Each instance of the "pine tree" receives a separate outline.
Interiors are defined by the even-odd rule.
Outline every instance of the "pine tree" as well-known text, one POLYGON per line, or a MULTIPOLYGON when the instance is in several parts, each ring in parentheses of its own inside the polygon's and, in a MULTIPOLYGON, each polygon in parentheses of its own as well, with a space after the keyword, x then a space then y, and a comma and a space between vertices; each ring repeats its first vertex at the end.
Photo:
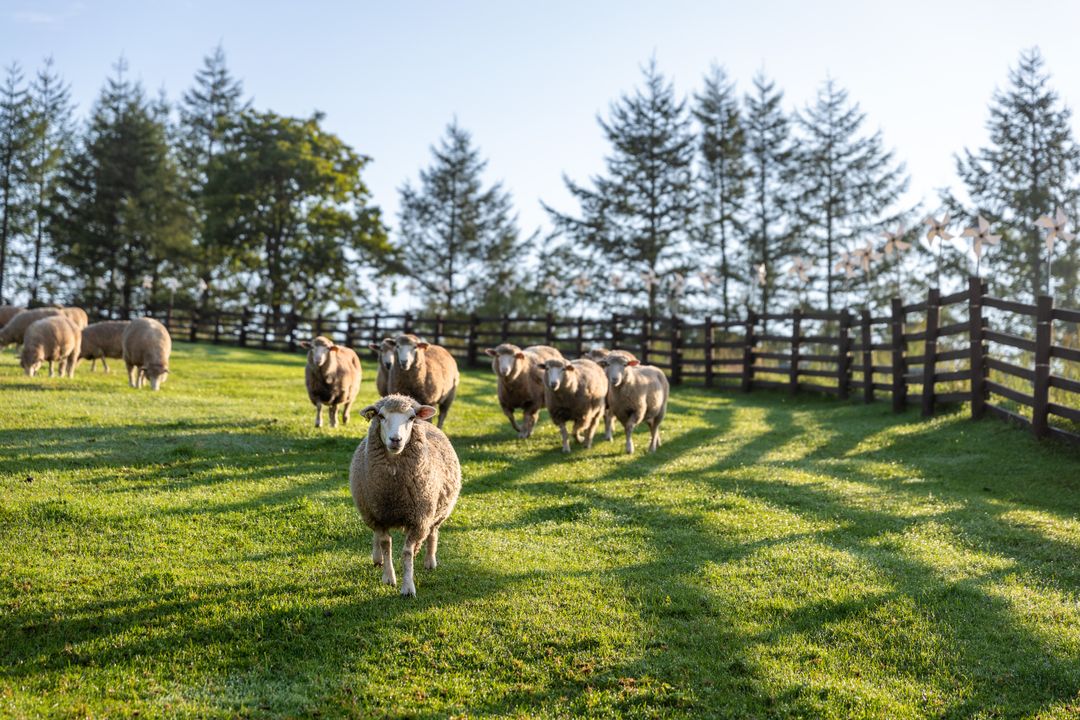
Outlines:
POLYGON ((207 232, 207 183, 211 166, 235 139, 241 113, 250 106, 243 99, 243 85, 228 72, 224 49, 219 45, 203 62, 203 67, 196 72, 194 86, 184 94, 180 107, 180 127, 178 141, 178 153, 187 188, 189 201, 195 218, 196 274, 206 288, 201 294, 199 305, 205 309, 215 272, 221 270, 228 256, 235 251, 234 238, 224 235, 212 235, 207 232))
POLYGON ((28 220, 26 186, 29 159, 28 154, 33 131, 30 99, 20 67, 14 64, 9 67, 3 84, 0 88, 0 302, 8 297, 3 293, 10 269, 15 240, 26 232, 28 220))
POLYGON ((779 273, 778 261, 792 250, 791 229, 787 221, 790 196, 789 182, 793 153, 790 135, 790 121, 781 106, 783 93, 775 89, 775 84, 760 73, 753 79, 753 91, 746 96, 744 118, 747 140, 747 161, 751 176, 749 184, 748 209, 749 214, 747 240, 751 266, 751 277, 759 277, 758 267, 763 266, 764 282, 758 282, 762 312, 770 312, 770 300, 774 293, 779 273))
MULTIPOLYGON (((1009 71, 1009 87, 995 92, 990 107, 989 129, 990 145, 974 151, 966 150, 956 159, 957 171, 974 206, 969 212, 971 217, 982 213, 1003 235, 1000 246, 987 260, 1002 271, 992 274, 992 283, 1002 294, 1033 297, 1046 292, 1044 234, 1033 224, 1040 215, 1053 214, 1056 208, 1076 209, 1080 201, 1076 180, 1080 165, 1080 151, 1071 132, 1071 110, 1063 105, 1050 83, 1043 56, 1036 47, 1022 52, 1017 66, 1009 71)), ((1054 294, 1072 304, 1079 302, 1080 248, 1059 243, 1054 254, 1055 277, 1063 279, 1054 294)), ((957 212, 962 204, 947 196, 945 202, 957 212)))
POLYGON ((438 147, 432 147, 433 163, 425 170, 421 170, 419 187, 407 183, 400 189, 399 238, 396 244, 398 252, 411 258, 426 258, 423 263, 400 263, 399 271, 418 280, 428 305, 447 313, 478 310, 485 305, 506 307, 505 301, 518 283, 517 275, 523 244, 520 240, 510 196, 498 182, 484 189, 482 177, 486 164, 472 143, 470 134, 459 126, 455 120, 449 124, 438 147))
POLYGON ((685 100, 677 99, 673 85, 658 70, 653 60, 643 70, 644 86, 631 94, 624 95, 610 108, 610 119, 598 121, 612 149, 605 161, 607 175, 592 178, 592 190, 566 179, 567 187, 581 205, 579 218, 545 207, 559 231, 572 239, 581 269, 597 268, 594 284, 606 284, 612 270, 628 276, 627 289, 645 295, 647 311, 654 316, 659 308, 662 273, 688 269, 687 251, 691 219, 697 208, 693 187, 693 164, 696 149, 685 100))
MULTIPOLYGON (((884 148, 880 131, 867 135, 862 131, 866 117, 857 104, 849 102, 847 92, 829 78, 819 90, 815 104, 796 117, 803 134, 795 154, 793 183, 796 188, 793 208, 800 238, 807 254, 823 263, 826 306, 831 310, 834 306, 834 297, 843 274, 835 268, 841 252, 851 252, 868 241, 880 246, 880 236, 885 227, 897 223, 901 217, 894 207, 909 183, 902 167, 894 162, 892 153, 884 148)), ((859 277, 866 283, 867 274, 859 277)))
POLYGON ((65 158, 72 148, 73 124, 73 107, 70 97, 70 89, 53 69, 53 58, 47 57, 31 86, 34 127, 29 178, 33 199, 32 257, 28 288, 31 302, 36 302, 42 289, 45 270, 50 261, 50 243, 47 239, 47 228, 60 169, 65 158))
POLYGON ((724 70, 715 66, 705 78, 702 92, 696 95, 694 113, 700 126, 700 171, 702 226, 701 240, 706 252, 720 254, 716 267, 721 287, 721 307, 725 317, 732 317, 732 301, 731 284, 745 282, 745 263, 741 261, 740 241, 746 229, 742 219, 749 175, 745 157, 746 139, 734 83, 729 81, 724 70))

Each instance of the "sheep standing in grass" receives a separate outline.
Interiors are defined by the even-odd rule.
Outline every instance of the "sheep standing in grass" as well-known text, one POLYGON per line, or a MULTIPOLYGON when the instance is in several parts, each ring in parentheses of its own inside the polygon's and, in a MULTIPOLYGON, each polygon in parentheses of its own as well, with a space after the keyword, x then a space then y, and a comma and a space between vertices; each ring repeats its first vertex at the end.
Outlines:
POLYGON ((24 307, 12 305, 0 305, 0 329, 16 315, 25 309, 24 307))
POLYGON ((393 338, 386 337, 378 344, 370 343, 369 348, 376 353, 378 360, 378 369, 376 379, 376 387, 380 397, 385 397, 389 392, 388 385, 390 372, 393 364, 395 345, 393 338))
POLYGON ((74 369, 79 357, 81 340, 81 332, 69 319, 61 315, 46 316, 34 322, 26 329, 21 355, 21 365, 27 375, 33 377, 43 362, 49 362, 49 378, 54 376, 54 363, 59 363, 59 374, 70 378, 74 376, 74 369))
POLYGON ((583 358, 574 361, 548 360, 538 366, 545 372, 545 405, 553 422, 560 428, 563 452, 571 452, 566 423, 573 420, 573 437, 587 448, 591 447, 597 424, 604 411, 607 392, 607 380, 600 366, 591 360, 583 358))
POLYGON ((395 351, 393 364, 389 373, 388 391, 392 394, 408 395, 422 404, 435 406, 439 408, 438 428, 442 428, 455 396, 459 380, 459 374, 456 362, 450 353, 443 347, 425 342, 413 334, 401 334, 394 338, 395 351))
POLYGON ((361 441, 354 454, 350 469, 350 489, 355 504, 364 522, 373 532, 372 557, 374 565, 383 567, 382 582, 396 585, 392 556, 391 528, 404 528, 402 596, 414 596, 416 592, 412 560, 426 541, 425 568, 435 569, 439 529, 455 506, 461 486, 461 471, 458 457, 445 434, 429 422, 415 422, 429 419, 437 412, 433 406, 421 404, 408 396, 392 394, 363 409, 360 413, 371 421, 366 438, 361 441))
POLYGON ((484 352, 492 358, 492 368, 497 377, 497 394, 500 406, 520 438, 528 438, 533 431, 539 412, 544 406, 544 373, 539 364, 549 360, 564 360, 562 354, 553 347, 541 345, 527 347, 523 349, 511 343, 503 343, 494 348, 486 348, 484 352), (518 408, 523 409, 523 421, 519 428, 514 416, 518 408))
POLYGON ((641 365, 638 360, 629 353, 621 351, 613 351, 599 363, 604 369, 608 382, 608 405, 612 414, 622 423, 625 431, 627 454, 633 453, 632 431, 640 423, 648 423, 651 435, 648 451, 654 453, 661 444, 660 425, 666 413, 666 407, 669 395, 669 384, 667 378, 659 368, 641 365))
MULTIPOLYGON (((599 346, 591 349, 583 356, 600 364, 613 351, 599 346)), ((604 414, 605 432, 605 440, 609 441, 613 440, 613 415, 609 404, 606 401, 604 414)), ((627 351, 620 351, 631 358, 636 360, 636 357, 627 351)))
POLYGON ((23 343, 25 332, 32 323, 44 318, 62 314, 60 309, 52 307, 43 307, 30 310, 25 310, 14 315, 0 330, 0 350, 11 344, 18 345, 23 343))
POLYGON ((89 325, 89 320, 86 311, 81 308, 73 306, 67 307, 60 306, 60 312, 70 320, 80 331, 89 325))
POLYGON ((123 359, 123 335, 131 321, 103 321, 87 325, 82 331, 80 359, 92 359, 91 372, 95 369, 97 359, 101 358, 105 373, 110 372, 106 358, 123 359))
POLYGON ((149 380, 152 390, 157 391, 164 382, 169 371, 169 361, 171 353, 171 338, 167 329, 159 322, 151 318, 140 318, 132 321, 124 331, 122 337, 123 358, 127 368, 130 386, 134 388, 142 387, 144 380, 149 380))
POLYGON ((319 336, 310 341, 301 341, 300 346, 309 349, 305 371, 305 378, 309 398, 316 408, 315 427, 322 427, 322 409, 324 404, 330 408, 330 427, 336 427, 338 406, 342 406, 342 424, 348 424, 350 408, 360 389, 362 370, 358 355, 350 348, 336 345, 325 336, 319 336))

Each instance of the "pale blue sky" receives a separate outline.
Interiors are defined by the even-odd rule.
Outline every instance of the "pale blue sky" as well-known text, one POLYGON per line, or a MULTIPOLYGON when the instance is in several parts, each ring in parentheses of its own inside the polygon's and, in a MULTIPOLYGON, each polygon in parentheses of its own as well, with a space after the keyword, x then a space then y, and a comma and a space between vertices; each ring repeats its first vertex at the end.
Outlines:
POLYGON ((489 178, 502 180, 515 197, 524 231, 546 222, 539 200, 572 209, 560 177, 564 171, 579 181, 598 171, 606 148, 594 117, 639 80, 641 63, 653 55, 683 94, 695 89, 711 62, 721 63, 745 90, 754 72, 761 68, 785 90, 788 108, 804 106, 828 74, 849 90, 912 174, 911 200, 933 199, 933 189, 954 182, 952 154, 985 139, 986 104, 1023 48, 1038 44, 1045 54, 1057 88, 1070 106, 1080 102, 1080 4, 1067 2, 543 2, 248 2, 191 0, 124 2, 0 0, 0 62, 18 61, 30 71, 49 53, 71 85, 81 113, 86 111, 121 52, 128 59, 132 73, 154 93, 162 86, 173 100, 179 97, 206 53, 222 41, 231 67, 259 107, 297 115, 323 110, 328 127, 375 160, 365 177, 393 225, 399 185, 429 161, 428 148, 455 114, 490 159, 489 178))

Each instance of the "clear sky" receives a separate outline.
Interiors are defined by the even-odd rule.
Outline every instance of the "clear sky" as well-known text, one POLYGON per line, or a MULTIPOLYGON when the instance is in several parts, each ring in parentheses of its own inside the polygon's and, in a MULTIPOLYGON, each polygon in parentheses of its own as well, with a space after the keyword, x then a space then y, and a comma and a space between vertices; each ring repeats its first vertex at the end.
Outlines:
POLYGON ((612 101, 639 81, 641 64, 653 55, 681 93, 693 91, 712 62, 724 65, 743 90, 760 68, 783 88, 788 109, 805 106, 826 76, 833 76, 856 99, 912 174, 911 200, 933 199, 933 189, 955 182, 952 154, 985 141, 986 104, 1024 47, 1041 46, 1059 92, 1071 107, 1080 102, 1080 2, 929 2, 641 2, 637 1, 453 2, 241 2, 237 0, 108 1, 0 0, 0 62, 16 61, 31 71, 49 53, 72 87, 80 112, 86 112, 121 53, 150 92, 163 88, 175 100, 188 85, 203 56, 221 41, 230 65, 258 106, 297 116, 324 110, 328 127, 375 161, 365 176, 392 226, 397 210, 397 188, 429 161, 429 148, 453 116, 471 132, 489 161, 489 179, 500 179, 514 195, 525 232, 547 222, 538 201, 573 210, 560 178, 563 172, 580 181, 599 170, 606 148, 595 119, 612 101))

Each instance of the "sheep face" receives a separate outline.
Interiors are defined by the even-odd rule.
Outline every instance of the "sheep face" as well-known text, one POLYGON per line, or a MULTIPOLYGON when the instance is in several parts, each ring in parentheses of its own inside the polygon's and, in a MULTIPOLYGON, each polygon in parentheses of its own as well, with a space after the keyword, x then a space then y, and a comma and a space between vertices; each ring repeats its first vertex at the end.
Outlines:
POLYGON ((567 383, 569 375, 576 370, 573 365, 557 360, 550 360, 539 365, 544 372, 545 383, 551 390, 556 391, 563 385, 567 383))
POLYGON ((410 398, 398 395, 384 397, 380 402, 362 409, 361 414, 378 425, 379 435, 383 445, 391 454, 398 455, 404 450, 410 439, 416 419, 427 420, 435 415, 437 409, 428 405, 421 405, 410 398))
POLYGON ((610 353, 598 363, 603 367, 609 383, 613 387, 618 387, 625 381, 628 367, 633 367, 638 365, 639 361, 626 353, 615 351, 610 353))
POLYGON ((155 391, 159 390, 166 380, 169 371, 167 366, 156 364, 152 364, 144 367, 142 371, 149 382, 151 389, 155 391))
POLYGON ((331 352, 335 349, 334 343, 327 338, 320 336, 310 341, 302 341, 299 343, 301 347, 309 349, 308 356, 308 362, 314 366, 319 367, 324 367, 330 357, 331 352))
POLYGON ((428 348, 428 343, 418 340, 403 340, 399 337, 395 342, 395 348, 396 358, 400 368, 404 371, 408 371, 417 363, 419 355, 428 348))
POLYGON ((524 366, 525 354, 521 349, 514 345, 506 343, 494 348, 485 349, 485 353, 493 358, 493 368, 498 375, 510 380, 519 374, 524 366))
POLYGON ((26 375, 30 377, 34 377, 36 373, 42 364, 42 360, 36 360, 28 364, 23 363, 23 368, 26 375))
POLYGON ((389 338, 385 338, 381 343, 377 344, 373 343, 369 344, 369 348, 377 354, 380 365, 387 372, 390 370, 393 363, 395 352, 395 341, 389 338))

